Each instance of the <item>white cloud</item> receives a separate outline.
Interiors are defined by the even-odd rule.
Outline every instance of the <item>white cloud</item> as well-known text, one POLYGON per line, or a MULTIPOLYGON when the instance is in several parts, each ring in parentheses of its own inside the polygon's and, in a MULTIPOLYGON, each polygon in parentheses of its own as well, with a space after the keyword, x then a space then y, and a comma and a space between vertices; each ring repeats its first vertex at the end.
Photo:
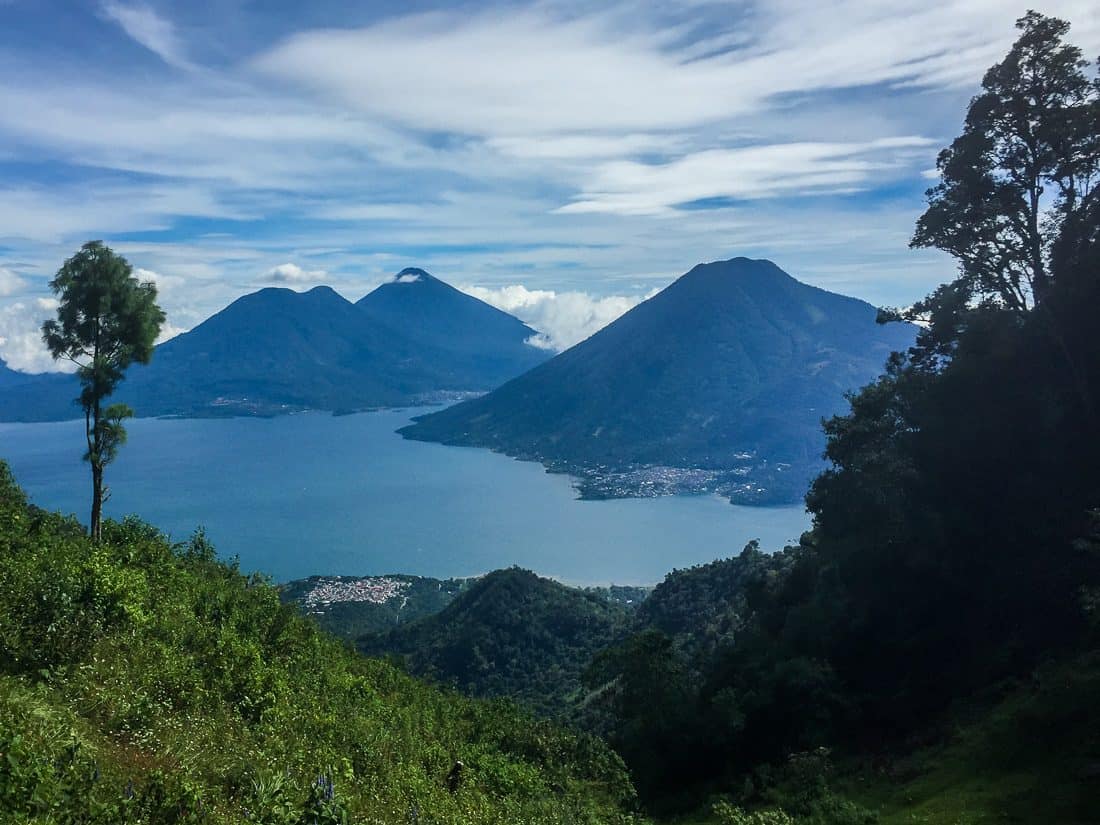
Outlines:
POLYGON ((141 3, 124 3, 110 0, 102 4, 102 12, 110 19, 116 23, 134 40, 173 67, 188 69, 192 68, 192 64, 186 57, 185 50, 175 31, 173 24, 160 16, 151 8, 141 3))
POLYGON ((113 233, 160 230, 168 228, 175 216, 188 215, 228 218, 246 218, 247 212, 224 205, 213 191, 192 184, 160 183, 141 185, 114 183, 100 185, 67 185, 48 188, 24 187, 0 188, 0 237, 27 239, 42 243, 54 243, 69 239, 86 239, 113 233))
POLYGON ((159 345, 179 335, 189 331, 187 328, 176 326, 167 321, 162 326, 155 343, 159 345))
POLYGON ((305 270, 297 264, 287 262, 273 267, 266 271, 259 279, 261 283, 279 284, 293 286, 314 285, 320 283, 328 274, 322 270, 305 270))
POLYGON ((0 266, 0 297, 7 297, 17 293, 24 289, 27 285, 26 281, 7 268, 0 266))
POLYGON ((881 183, 885 174, 899 164, 905 152, 928 147, 933 142, 920 137, 904 137, 849 144, 795 143, 702 151, 664 164, 644 164, 631 161, 618 161, 601 166, 589 191, 582 193, 576 201, 559 209, 564 213, 611 212, 632 215, 659 214, 678 204, 713 198, 757 199, 792 193, 803 195, 849 192, 867 184, 873 176, 881 183))
POLYGON ((564 350, 587 338, 657 291, 653 290, 643 296, 625 296, 617 295, 598 297, 585 292, 531 289, 519 283, 496 288, 466 285, 460 287, 463 291, 519 318, 539 331, 540 335, 530 341, 532 345, 547 349, 564 350))
POLYGON ((54 361, 42 340, 41 325, 52 316, 57 305, 56 299, 41 298, 36 300, 14 302, 0 308, 0 356, 9 368, 27 373, 56 372, 73 372, 77 368, 68 361, 54 361))
MULTIPOLYGON (((356 29, 323 29, 296 33, 254 60, 258 70, 318 90, 359 109, 415 128, 489 137, 558 136, 680 130, 755 112, 773 105, 779 96, 887 84, 939 88, 971 84, 1002 54, 1016 34, 1003 3, 975 0, 930 4, 916 0, 843 0, 827 4, 802 0, 739 3, 725 14, 702 17, 697 6, 673 20, 633 3, 604 4, 536 5, 502 14, 499 10, 411 15, 356 29), (701 54, 685 35, 689 25, 715 26, 709 50, 701 54)), ((1100 32, 1090 0, 1054 0, 1045 11, 1081 21, 1086 44, 1096 43, 1100 32)))
POLYGON ((487 141, 488 146, 505 154, 520 158, 540 160, 552 159, 557 160, 596 159, 632 155, 643 152, 668 152, 675 149, 683 143, 682 139, 672 135, 625 134, 614 136, 588 135, 576 135, 561 137, 502 137, 492 138, 487 141))
POLYGON ((400 274, 395 277, 392 282, 399 284, 409 284, 421 282, 421 275, 414 273, 410 273, 408 274, 400 274))

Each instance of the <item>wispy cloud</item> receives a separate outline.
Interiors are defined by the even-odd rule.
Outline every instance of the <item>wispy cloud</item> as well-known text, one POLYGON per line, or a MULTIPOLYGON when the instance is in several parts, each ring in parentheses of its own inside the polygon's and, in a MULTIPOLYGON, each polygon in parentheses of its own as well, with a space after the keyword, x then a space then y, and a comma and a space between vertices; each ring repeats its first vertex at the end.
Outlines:
POLYGON ((855 192, 874 181, 878 183, 901 166, 907 150, 925 150, 934 142, 926 138, 903 137, 851 144, 799 143, 710 150, 687 155, 668 163, 646 164, 629 161, 609 163, 599 168, 589 190, 581 194, 576 201, 558 210, 565 213, 612 212, 636 215, 662 214, 674 207, 712 198, 759 199, 794 193, 803 196, 855 192))
MULTIPOLYGON (((678 18, 663 17, 639 4, 540 4, 502 14, 497 10, 413 15, 357 29, 326 29, 297 33, 254 60, 257 69, 331 96, 351 106, 417 128, 491 137, 615 134, 691 128, 749 114, 780 103, 776 98, 879 85, 934 87, 972 84, 1013 38, 1012 15, 1002 4, 983 2, 920 3, 915 0, 845 0, 827 5, 801 0, 716 4, 717 11, 706 16, 697 4, 681 4, 678 18), (702 25, 719 27, 709 38, 691 38, 689 33, 702 25)), ((1094 39, 1097 27, 1089 2, 1066 0, 1049 9, 1083 21, 1086 39, 1094 39)))
POLYGON ((125 33, 138 43, 161 58, 166 63, 177 68, 192 69, 194 65, 187 59, 184 46, 178 37, 172 23, 159 15, 150 7, 142 3, 125 3, 114 0, 108 0, 101 5, 103 14, 122 28, 125 33))
POLYGON ((21 278, 8 268, 0 266, 0 297, 7 297, 18 293, 24 290, 28 285, 25 279, 21 278))

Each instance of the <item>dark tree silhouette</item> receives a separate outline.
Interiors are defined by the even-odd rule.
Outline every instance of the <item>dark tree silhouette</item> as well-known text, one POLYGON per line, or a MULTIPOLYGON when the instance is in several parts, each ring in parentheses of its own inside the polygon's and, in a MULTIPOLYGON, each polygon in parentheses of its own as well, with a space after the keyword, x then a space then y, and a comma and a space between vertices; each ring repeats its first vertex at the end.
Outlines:
MULTIPOLYGON (((1044 302, 1053 276, 1050 266, 1051 249, 1065 218, 1088 208, 1097 197, 1100 168, 1100 84, 1086 76, 1081 50, 1063 42, 1069 23, 1031 11, 1016 22, 1022 33, 1004 60, 990 68, 983 79, 982 92, 971 101, 962 134, 938 156, 941 183, 928 191, 929 206, 918 222, 911 245, 943 249, 960 261, 961 272, 952 292, 961 291, 967 300, 985 301, 1023 312, 1044 302)), ((917 313, 930 311, 948 294, 939 292, 916 307, 917 313)))

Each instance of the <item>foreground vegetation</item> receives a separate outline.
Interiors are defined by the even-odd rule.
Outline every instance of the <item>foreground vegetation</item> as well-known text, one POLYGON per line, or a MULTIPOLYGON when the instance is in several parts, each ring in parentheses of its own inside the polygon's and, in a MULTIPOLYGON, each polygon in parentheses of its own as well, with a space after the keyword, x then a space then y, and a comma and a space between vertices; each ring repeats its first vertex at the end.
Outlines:
POLYGON ((386 663, 359 657, 280 602, 276 589, 217 560, 201 533, 183 546, 172 546, 154 529, 138 521, 104 522, 102 543, 93 543, 76 521, 29 507, 5 465, 0 464, 0 808, 5 822, 62 823, 184 822, 203 823, 519 823, 628 821, 633 792, 621 760, 598 739, 540 723, 511 705, 470 700, 417 682, 386 663))

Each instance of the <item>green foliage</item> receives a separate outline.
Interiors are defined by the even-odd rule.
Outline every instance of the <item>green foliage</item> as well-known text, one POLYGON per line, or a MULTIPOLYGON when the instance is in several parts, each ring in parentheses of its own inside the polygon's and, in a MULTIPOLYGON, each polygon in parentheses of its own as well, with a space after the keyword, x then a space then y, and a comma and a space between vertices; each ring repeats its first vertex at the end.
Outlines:
POLYGON ((111 394, 123 378, 125 370, 133 363, 147 363, 152 355, 154 343, 165 317, 156 303, 156 288, 154 284, 140 282, 133 276, 131 264, 99 241, 90 241, 65 262, 49 286, 60 297, 56 320, 47 321, 43 326, 43 337, 54 358, 64 358, 78 364, 86 395, 81 398, 86 409, 99 399, 111 394))
POLYGON ((791 754, 776 776, 770 779, 760 795, 766 806, 749 812, 723 799, 714 805, 713 811, 721 825, 821 825, 876 825, 878 818, 873 812, 851 800, 842 797, 833 791, 829 784, 832 768, 827 749, 820 748, 813 751, 791 754))
POLYGON ((361 658, 281 602, 276 588, 217 561, 203 533, 175 547, 154 529, 135 519, 104 523, 102 541, 93 544, 71 520, 28 507, 5 466, 0 464, 0 772, 0 806, 29 822, 343 823, 348 822, 406 823, 410 821, 459 823, 628 822, 634 794, 620 759, 597 739, 537 721, 511 705, 469 700, 415 681, 384 662, 361 658), (452 794, 445 779, 459 759, 466 765, 462 784, 452 794))
MULTIPOLYGON (((977 298, 1014 311, 1024 311, 1046 299, 1053 276, 1049 269, 1051 248, 1065 218, 1094 199, 1100 168, 1100 140, 1095 124, 1100 102, 1100 86, 1084 73, 1088 65, 1079 49, 1062 42, 1070 27, 1066 22, 1031 11, 1016 23, 1022 33, 1004 60, 988 70, 982 82, 982 91, 970 104, 963 134, 940 154, 937 165, 942 181, 928 192, 929 208, 919 220, 912 245, 941 248, 960 260, 960 285, 968 298, 977 298)), ((938 300, 935 296, 917 307, 916 312, 928 311, 938 300)))
POLYGON ((796 825, 796 821, 788 814, 781 809, 776 809, 748 812, 724 800, 716 803, 712 808, 719 825, 796 825))
POLYGON ((474 582, 441 611, 378 636, 365 636, 359 640, 359 648, 370 655, 400 654, 411 673, 427 676, 477 696, 507 696, 523 702, 544 716, 567 716, 581 691, 581 671, 598 649, 617 640, 625 631, 631 610, 602 594, 568 587, 515 568, 495 571, 474 582))
POLYGON ((84 244, 78 253, 66 261, 50 284, 59 301, 56 320, 45 321, 42 328, 43 338, 54 359, 65 359, 77 365, 81 388, 79 402, 85 415, 87 448, 83 458, 91 464, 93 489, 90 529, 94 539, 101 536, 104 468, 116 458, 118 449, 125 443, 126 435, 122 422, 134 414, 125 404, 115 404, 103 409, 102 402, 114 392, 132 363, 149 363, 165 314, 156 303, 156 286, 152 283, 141 283, 133 275, 130 263, 97 240, 84 244))

